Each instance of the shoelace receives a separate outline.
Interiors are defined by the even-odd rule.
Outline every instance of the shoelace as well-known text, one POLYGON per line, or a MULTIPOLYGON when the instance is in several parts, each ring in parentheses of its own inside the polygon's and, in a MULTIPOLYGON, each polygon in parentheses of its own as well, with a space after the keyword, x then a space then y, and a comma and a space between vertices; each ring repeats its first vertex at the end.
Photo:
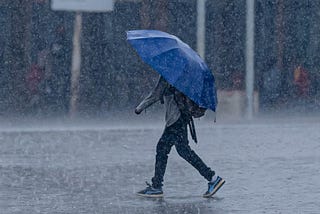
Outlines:
POLYGON ((148 182, 146 180, 146 185, 150 188, 152 188, 152 185, 148 182))

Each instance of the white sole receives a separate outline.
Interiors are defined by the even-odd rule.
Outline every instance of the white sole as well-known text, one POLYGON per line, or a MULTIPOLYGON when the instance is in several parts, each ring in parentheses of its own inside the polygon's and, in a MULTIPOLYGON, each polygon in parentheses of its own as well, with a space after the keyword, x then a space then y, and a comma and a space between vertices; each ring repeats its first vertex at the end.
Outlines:
POLYGON ((163 194, 155 195, 151 195, 141 194, 137 193, 138 196, 148 198, 162 198, 163 196, 163 194))

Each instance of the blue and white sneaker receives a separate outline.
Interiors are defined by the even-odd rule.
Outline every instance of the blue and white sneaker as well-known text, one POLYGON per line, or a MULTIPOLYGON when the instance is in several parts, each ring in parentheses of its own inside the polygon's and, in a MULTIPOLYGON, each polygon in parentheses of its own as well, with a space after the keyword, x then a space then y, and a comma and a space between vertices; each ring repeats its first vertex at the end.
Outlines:
POLYGON ((214 181, 208 183, 208 189, 204 195, 203 196, 203 197, 208 198, 212 196, 222 187, 225 182, 225 180, 218 176, 217 177, 214 181))
POLYGON ((137 195, 144 197, 148 197, 155 198, 163 197, 163 193, 162 188, 155 188, 147 182, 145 183, 149 186, 145 188, 145 189, 138 192, 137 191, 137 195))

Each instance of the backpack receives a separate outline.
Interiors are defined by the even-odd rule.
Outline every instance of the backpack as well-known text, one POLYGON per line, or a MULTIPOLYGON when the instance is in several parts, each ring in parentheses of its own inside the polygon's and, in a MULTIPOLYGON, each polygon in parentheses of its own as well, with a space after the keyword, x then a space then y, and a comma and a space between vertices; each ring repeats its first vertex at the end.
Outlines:
POLYGON ((174 90, 174 97, 179 109, 184 113, 195 118, 199 118, 205 115, 207 108, 205 108, 201 107, 188 97, 179 91, 178 90, 174 90))

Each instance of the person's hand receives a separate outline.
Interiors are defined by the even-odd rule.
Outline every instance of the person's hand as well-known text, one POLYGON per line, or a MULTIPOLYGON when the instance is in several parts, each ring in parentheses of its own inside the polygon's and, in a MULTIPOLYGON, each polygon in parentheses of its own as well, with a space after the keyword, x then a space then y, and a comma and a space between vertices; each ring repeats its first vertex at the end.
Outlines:
POLYGON ((137 109, 135 109, 135 113, 139 115, 139 114, 142 112, 137 109))

